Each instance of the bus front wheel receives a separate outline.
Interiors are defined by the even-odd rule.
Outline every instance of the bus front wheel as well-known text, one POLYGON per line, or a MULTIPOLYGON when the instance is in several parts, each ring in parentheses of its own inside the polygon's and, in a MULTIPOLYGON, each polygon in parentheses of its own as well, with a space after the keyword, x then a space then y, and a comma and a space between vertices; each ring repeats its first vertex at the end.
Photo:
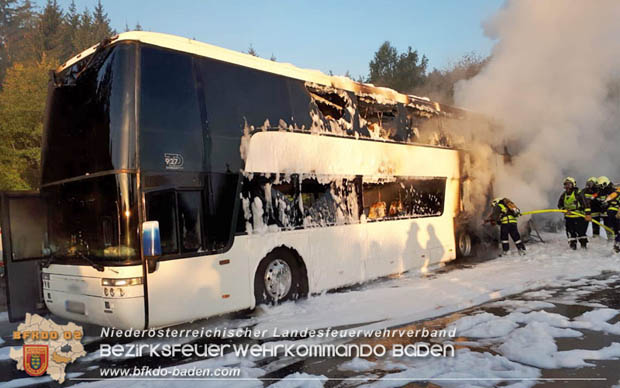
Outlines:
POLYGON ((255 277, 254 290, 256 301, 256 305, 263 304, 276 304, 282 301, 297 299, 303 295, 306 291, 304 286, 305 282, 304 272, 295 255, 287 248, 280 247, 275 249, 264 258, 259 265, 255 277))

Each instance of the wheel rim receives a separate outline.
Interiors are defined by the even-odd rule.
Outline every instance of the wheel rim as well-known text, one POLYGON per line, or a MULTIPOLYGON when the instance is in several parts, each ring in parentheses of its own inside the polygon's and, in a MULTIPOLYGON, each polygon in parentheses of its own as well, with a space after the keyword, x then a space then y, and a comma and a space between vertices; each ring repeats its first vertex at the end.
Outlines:
POLYGON ((459 244, 459 250, 463 256, 469 256, 471 253, 471 239, 468 233, 462 233, 461 235, 460 233, 459 244))
POLYGON ((290 267, 286 261, 279 259, 275 259, 269 263, 265 271, 264 278, 265 289, 267 294, 274 300, 278 300, 284 298, 290 290, 292 285, 292 273, 290 267))

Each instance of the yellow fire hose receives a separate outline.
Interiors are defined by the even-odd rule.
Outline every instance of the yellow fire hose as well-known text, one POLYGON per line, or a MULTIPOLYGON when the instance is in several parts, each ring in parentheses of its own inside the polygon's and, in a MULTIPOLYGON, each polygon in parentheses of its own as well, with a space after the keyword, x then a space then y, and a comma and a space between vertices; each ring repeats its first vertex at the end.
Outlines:
MULTIPOLYGON (((569 212, 567 210, 557 209, 540 209, 542 210, 537 210, 529 211, 521 213, 521 215, 539 214, 544 213, 565 213, 569 212)), ((612 236, 615 235, 614 231, 610 228, 593 219, 591 221, 596 224, 605 229, 607 233, 611 234, 612 236)), ((578 212, 572 211, 572 213, 584 218, 586 217, 585 214, 578 212)))

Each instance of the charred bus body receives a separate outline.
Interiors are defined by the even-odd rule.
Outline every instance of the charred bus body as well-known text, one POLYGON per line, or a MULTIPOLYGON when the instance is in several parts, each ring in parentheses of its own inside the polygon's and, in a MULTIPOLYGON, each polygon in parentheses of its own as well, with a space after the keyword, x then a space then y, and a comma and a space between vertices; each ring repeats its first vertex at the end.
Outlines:
POLYGON ((463 152, 447 147, 447 139, 437 136, 434 144, 420 144, 422 126, 434 119, 454 117, 464 113, 420 98, 249 56, 182 38, 155 33, 126 32, 71 59, 55 72, 50 82, 42 154, 42 181, 40 194, 4 193, 2 204, 3 238, 9 285, 9 316, 14 320, 45 306, 53 313, 68 319, 118 327, 158 327, 253 307, 256 303, 277 301, 403 271, 423 269, 456 258, 458 248, 468 255, 468 234, 461 219, 465 219, 462 178, 463 152), (144 239, 143 222, 157 221, 158 230, 144 239), (161 249, 144 250, 144 243, 155 244, 161 249), (22 285, 34 285, 26 292, 22 285))

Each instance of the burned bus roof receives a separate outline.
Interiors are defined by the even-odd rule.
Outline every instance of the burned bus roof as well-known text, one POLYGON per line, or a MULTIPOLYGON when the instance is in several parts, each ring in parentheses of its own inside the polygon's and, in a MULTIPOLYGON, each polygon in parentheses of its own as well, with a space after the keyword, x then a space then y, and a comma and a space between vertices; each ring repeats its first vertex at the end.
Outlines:
MULTIPOLYGON (((189 53, 263 71, 329 87, 346 90, 359 95, 369 95, 378 101, 397 102, 438 115, 446 113, 450 115, 462 116, 468 112, 464 110, 436 102, 424 97, 402 94, 392 89, 354 81, 347 77, 341 76, 329 76, 318 70, 300 68, 288 63, 281 63, 247 54, 223 48, 191 39, 173 35, 161 33, 140 31, 128 31, 112 37, 109 43, 124 41, 135 41, 170 49, 189 53)), ((94 53, 100 44, 97 44, 73 57, 57 68, 58 73, 80 60, 94 53)))

